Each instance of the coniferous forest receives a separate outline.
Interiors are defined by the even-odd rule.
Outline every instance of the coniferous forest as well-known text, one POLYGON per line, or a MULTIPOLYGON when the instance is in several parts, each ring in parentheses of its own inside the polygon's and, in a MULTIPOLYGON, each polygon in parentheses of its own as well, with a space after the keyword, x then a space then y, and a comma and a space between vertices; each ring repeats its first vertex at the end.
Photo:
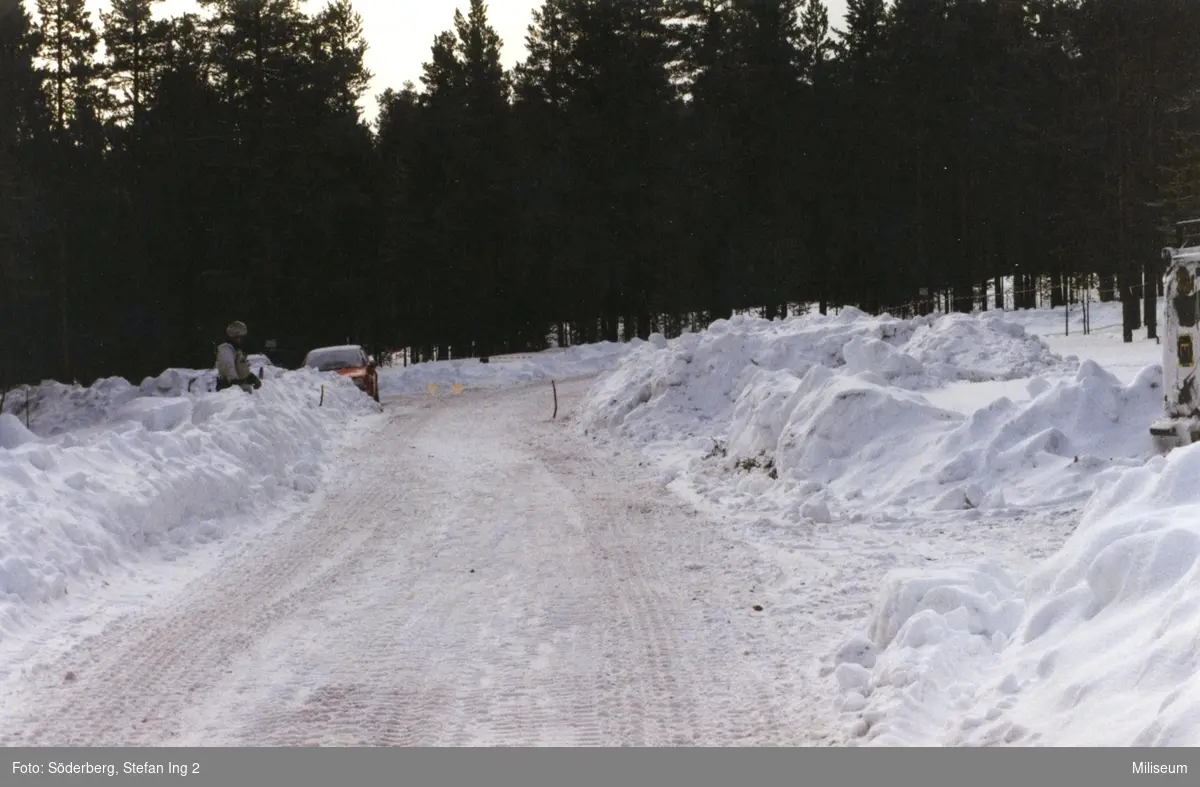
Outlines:
MULTIPOLYGON (((1200 3, 1193 0, 850 0, 846 21, 832 20, 822 0, 546 0, 530 21, 527 60, 506 72, 484 3, 472 0, 431 44, 421 84, 397 86, 379 97, 379 118, 366 119, 365 35, 351 0, 304 6, 297 0, 200 0, 201 13, 162 19, 158 0, 117 0, 95 21, 80 0, 0 0, 0 384, 153 375, 170 366, 208 366, 229 319, 248 322, 251 350, 274 338, 279 362, 293 365, 314 345, 355 341, 377 351, 406 349, 419 360, 541 349, 550 335, 565 344, 675 332, 748 308, 773 318, 798 302, 893 312, 1028 307, 1038 291, 1058 306, 1084 287, 1124 304, 1126 340, 1145 327, 1153 337, 1154 296, 1173 222, 1200 215, 1200 3), (999 277, 1015 277, 1010 296, 992 286, 999 277)), ((374 46, 386 46, 387 31, 371 31, 374 46)))

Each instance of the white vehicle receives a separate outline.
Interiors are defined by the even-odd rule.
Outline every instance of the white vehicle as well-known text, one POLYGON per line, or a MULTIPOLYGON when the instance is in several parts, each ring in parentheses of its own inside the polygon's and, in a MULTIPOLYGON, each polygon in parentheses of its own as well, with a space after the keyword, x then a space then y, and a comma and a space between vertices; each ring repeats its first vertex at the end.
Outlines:
POLYGON ((1200 292, 1197 288, 1197 278, 1200 273, 1200 218, 1178 223, 1178 246, 1164 248, 1162 254, 1167 263, 1164 285, 1165 313, 1162 362, 1165 412, 1163 417, 1152 424, 1150 431, 1157 451, 1164 454, 1174 448, 1200 441, 1200 387, 1196 379, 1196 354, 1200 344, 1200 326, 1198 322, 1200 292))

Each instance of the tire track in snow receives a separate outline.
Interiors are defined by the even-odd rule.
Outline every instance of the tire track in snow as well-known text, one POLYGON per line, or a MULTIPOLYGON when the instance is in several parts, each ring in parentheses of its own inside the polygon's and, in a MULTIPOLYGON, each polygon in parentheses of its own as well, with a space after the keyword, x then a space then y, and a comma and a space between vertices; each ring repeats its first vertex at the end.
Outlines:
POLYGON ((560 385, 560 421, 549 422, 540 387, 465 395, 449 402, 416 401, 347 458, 352 483, 333 490, 312 509, 229 551, 226 561, 162 605, 119 619, 100 635, 65 654, 55 668, 25 684, 10 706, 27 709, 0 717, 0 741, 8 745, 765 745, 805 743, 794 701, 774 688, 784 664, 764 618, 751 612, 736 586, 746 550, 631 466, 617 464, 564 428, 570 400, 585 384, 560 385), (67 669, 78 679, 60 682, 67 669))
MULTIPOLYGON (((281 525, 266 554, 252 543, 232 555, 228 563, 188 588, 186 596, 143 619, 127 616, 90 644, 66 656, 61 669, 48 671, 46 677, 30 690, 41 695, 32 715, 0 738, 6 745, 142 745, 174 742, 182 718, 202 694, 226 678, 230 655, 246 651, 273 622, 284 619, 337 583, 339 567, 352 559, 369 534, 345 518, 336 518, 313 529, 303 519, 281 525), (73 682, 60 683, 68 671, 77 677, 73 682)), ((394 498, 394 488, 379 485, 362 490, 352 488, 332 495, 324 507, 337 512, 351 499, 371 507, 388 506, 394 498)))

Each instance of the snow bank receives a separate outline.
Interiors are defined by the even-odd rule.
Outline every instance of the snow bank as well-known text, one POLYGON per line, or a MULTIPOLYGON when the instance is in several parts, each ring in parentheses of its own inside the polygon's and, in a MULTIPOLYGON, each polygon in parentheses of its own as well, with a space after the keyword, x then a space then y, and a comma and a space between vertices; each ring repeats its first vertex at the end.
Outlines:
POLYGON ((1002 313, 986 312, 978 315, 954 314, 938 318, 925 318, 926 325, 918 327, 906 343, 905 351, 920 361, 936 380, 968 380, 974 382, 1024 378, 1058 367, 1063 361, 1052 353, 1045 342, 1002 313))
MULTIPOLYGON (((48 381, 36 386, 21 386, 8 391, 4 397, 3 412, 15 416, 35 434, 46 437, 104 424, 130 402, 141 397, 176 397, 188 394, 198 394, 216 391, 217 376, 214 369, 169 368, 156 377, 148 377, 137 386, 120 377, 103 378, 87 387, 48 381)), ((284 372, 263 356, 248 356, 253 371, 264 379, 270 379, 284 372)))
POLYGON ((978 319, 964 314, 899 320, 889 316, 873 317, 848 307, 838 315, 810 315, 774 321, 742 316, 714 322, 706 331, 667 342, 660 338, 631 351, 611 378, 593 395, 589 418, 593 426, 618 427, 636 409, 672 389, 683 389, 669 402, 657 402, 656 407, 676 406, 704 418, 719 418, 748 383, 748 374, 757 370, 786 371, 798 377, 817 365, 852 373, 870 373, 895 386, 913 390, 934 387, 953 380, 1012 379, 1063 367, 1063 363, 1039 338, 1025 334, 1024 329, 997 318, 978 319))
POLYGON ((492 356, 486 364, 475 358, 414 364, 406 367, 380 367, 381 392, 384 396, 425 393, 432 384, 446 390, 457 384, 469 388, 497 388, 537 381, 593 375, 609 370, 629 352, 645 343, 637 338, 627 343, 609 342, 527 354, 492 356))
POLYGON ((987 723, 956 722, 949 731, 950 740, 974 743, 1012 736, 1012 728, 1044 730, 1043 741, 1056 745, 1143 746, 1192 746, 1200 744, 1200 582, 1200 490, 1195 481, 1200 470, 1200 446, 1191 446, 1109 479, 1109 483, 1090 503, 1079 526, 1062 550, 1046 561, 1027 581, 1025 614, 1010 646, 981 687, 974 708, 982 708, 987 723))
MULTIPOLYGON (((889 577, 864 631, 844 643, 831 666, 847 728, 869 745, 1195 746, 1200 742, 1200 522, 1200 445, 1128 466, 1115 465, 1093 471, 1092 490, 1079 524, 1061 548, 1019 583, 995 566, 896 572, 889 577)), ((1085 362, 1078 385, 1045 390, 1040 398, 1055 401, 1087 423, 1114 424, 1120 420, 1121 402, 1112 378, 1085 362)), ((1128 451, 1139 442, 1123 430, 1095 428, 1087 435, 1090 450, 1128 451)), ((1154 372, 1149 368, 1127 392, 1141 391, 1149 406, 1154 372)), ((1045 423, 1052 410, 1029 418, 1024 431, 1045 423)), ((1069 416, 1059 416, 1059 424, 1078 427, 1069 416)), ((1158 408, 1148 408, 1142 428, 1158 408)))
POLYGON ((312 492, 329 446, 356 416, 377 412, 377 406, 345 379, 306 371, 278 373, 252 396, 235 389, 217 393, 186 393, 185 375, 166 374, 137 388, 123 381, 103 380, 88 389, 47 384, 33 390, 38 402, 31 432, 14 413, 0 414, 0 631, 7 633, 22 622, 28 606, 66 594, 71 579, 98 573, 152 547, 169 557, 193 544, 220 537, 235 513, 261 514, 288 492, 312 492), (324 406, 318 406, 320 385, 326 385, 324 406), (159 395, 166 390, 182 395, 159 395))
POLYGON ((13 449, 37 439, 35 435, 22 424, 19 419, 9 413, 2 413, 0 417, 0 449, 13 449))
POLYGON ((818 507, 898 515, 965 509, 1008 509, 1082 502, 1092 493, 1098 468, 1140 464, 1151 450, 1145 425, 1161 408, 1161 368, 1151 365, 1127 385, 1089 361, 1077 366, 1057 360, 1040 341, 997 316, 964 316, 900 321, 847 310, 837 317, 805 317, 773 322, 743 318, 717 322, 706 332, 639 347, 591 390, 582 413, 581 428, 629 437, 664 454, 685 449, 692 459, 679 469, 698 493, 727 504, 740 497, 762 501, 762 483, 745 476, 749 469, 764 469, 786 494, 808 496, 818 507), (937 407, 922 393, 930 386, 964 379, 1009 380, 1036 369, 1045 373, 1029 381, 1026 402, 1002 397, 969 414, 937 407))
MULTIPOLYGON (((867 745, 1008 744, 1091 745, 1195 745, 1200 742, 1200 491, 1200 445, 1153 459, 1146 426, 1162 412, 1161 372, 1155 347, 1129 349, 1120 378, 1094 361, 1060 360, 1002 316, 953 317, 908 323, 848 312, 836 318, 804 318, 772 322, 743 318, 715 323, 708 332, 640 346, 592 388, 578 420, 580 430, 632 439, 675 466, 665 475, 723 508, 776 515, 795 535, 781 538, 781 551, 854 549, 834 540, 863 538, 865 551, 896 548, 895 560, 877 555, 878 576, 855 575, 856 581, 881 584, 871 615, 849 639, 831 644, 827 678, 838 686, 838 709, 852 738, 867 745), (1082 520, 1063 548, 1028 576, 994 562, 970 563, 985 553, 1007 558, 988 528, 1071 527, 1076 516, 1059 514, 1066 507, 1083 507, 1082 520), (866 520, 895 535, 897 522, 936 523, 911 533, 952 532, 946 538, 963 542, 962 564, 924 568, 909 545, 856 524, 866 520), (974 384, 985 390, 975 407, 941 408, 936 391, 974 384)), ((842 564, 810 563, 823 578, 842 564)), ((1087 338, 1107 353, 1112 336, 1087 338)))
POLYGON ((839 688, 839 708, 846 716, 845 723, 853 739, 868 745, 937 745, 943 742, 946 720, 962 713, 962 708, 969 706, 978 679, 1014 636, 1025 608, 1018 583, 996 564, 986 562, 975 566, 938 568, 934 570, 895 570, 886 578, 864 632, 849 639, 838 649, 832 671, 839 688))
POLYGON ((896 574, 885 588, 868 632, 844 644, 835 671, 856 676, 852 684, 840 681, 848 725, 869 743, 888 745, 969 745, 1022 744, 1110 746, 1193 746, 1200 743, 1200 541, 1200 446, 1191 446, 1133 469, 1104 473, 1104 486, 1087 505, 1080 525, 1062 548, 1018 586, 1001 573, 961 572, 956 583, 936 574, 896 574), (857 655, 870 653, 869 664, 857 655))

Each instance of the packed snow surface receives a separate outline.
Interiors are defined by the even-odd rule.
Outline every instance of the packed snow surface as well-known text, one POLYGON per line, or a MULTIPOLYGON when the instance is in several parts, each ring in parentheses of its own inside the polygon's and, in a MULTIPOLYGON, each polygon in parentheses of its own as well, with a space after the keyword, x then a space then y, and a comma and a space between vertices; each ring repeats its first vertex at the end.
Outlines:
MULTIPOLYGON (((1120 304, 1094 304, 1087 335, 1078 308, 901 319, 849 310, 770 321, 740 315, 695 334, 530 354, 381 368, 383 396, 410 399, 404 418, 383 424, 376 405, 339 375, 268 368, 262 391, 212 393, 212 372, 176 368, 136 385, 114 378, 86 387, 51 384, 8 391, 0 416, 0 647, 14 665, 52 640, 44 632, 13 650, 44 608, 87 593, 107 600, 94 579, 150 553, 184 564, 199 547, 273 523, 238 559, 168 606, 145 640, 153 653, 194 653, 157 677, 137 673, 117 628, 95 638, 87 703, 64 697, 51 704, 97 740, 127 738, 125 703, 141 718, 166 701, 189 741, 249 742, 273 735, 286 742, 355 740, 354 708, 441 742, 668 741, 668 728, 613 729, 611 719, 668 719, 668 700, 692 684, 724 688, 688 699, 691 742, 768 740, 881 745, 1195 745, 1200 742, 1199 665, 1200 445, 1153 457, 1146 427, 1162 412, 1160 345, 1120 340, 1120 304), (342 454, 338 487, 370 506, 361 518, 333 499, 310 510, 313 528, 296 530, 279 513, 317 488, 335 452, 354 443, 374 452, 342 454), (495 715, 496 727, 471 726, 427 692, 415 705, 408 684, 451 679, 495 715), (244 631, 243 618, 274 632, 225 671, 239 637, 192 634, 185 622, 211 614, 212 623, 244 631), (487 706, 501 683, 517 694, 523 674, 540 693, 545 726, 531 725, 519 706, 487 706), (493 399, 491 389, 594 376, 596 382, 568 385, 557 421, 541 385, 493 399), (748 660, 699 679, 709 641, 748 660), (629 693, 606 691, 614 647, 629 675, 629 693), (396 655, 374 642, 408 643, 412 630, 441 645, 441 656, 407 643, 396 655), (351 620, 354 626, 312 639, 313 619, 351 620), (653 491, 665 486, 685 498, 685 508, 667 510, 653 491), (730 732, 712 722, 731 708, 743 725, 730 732), (494 575, 474 577, 482 554, 495 556, 494 575), (517 603, 489 613, 496 586, 517 603), (681 662, 695 668, 686 681, 669 678, 681 662), (199 702, 172 686, 206 686, 199 702), (129 697, 107 697, 101 685, 126 686, 129 697), (360 683, 364 657, 377 685, 360 683), (624 633, 611 640, 588 620, 624 633), (601 698, 578 714, 580 696, 601 698), (754 681, 770 672, 770 692, 754 681)), ((63 685, 49 673, 28 689, 29 721, 7 719, 11 739, 59 740, 68 728, 37 710, 63 685)), ((154 739, 166 717, 138 734, 154 739)))

